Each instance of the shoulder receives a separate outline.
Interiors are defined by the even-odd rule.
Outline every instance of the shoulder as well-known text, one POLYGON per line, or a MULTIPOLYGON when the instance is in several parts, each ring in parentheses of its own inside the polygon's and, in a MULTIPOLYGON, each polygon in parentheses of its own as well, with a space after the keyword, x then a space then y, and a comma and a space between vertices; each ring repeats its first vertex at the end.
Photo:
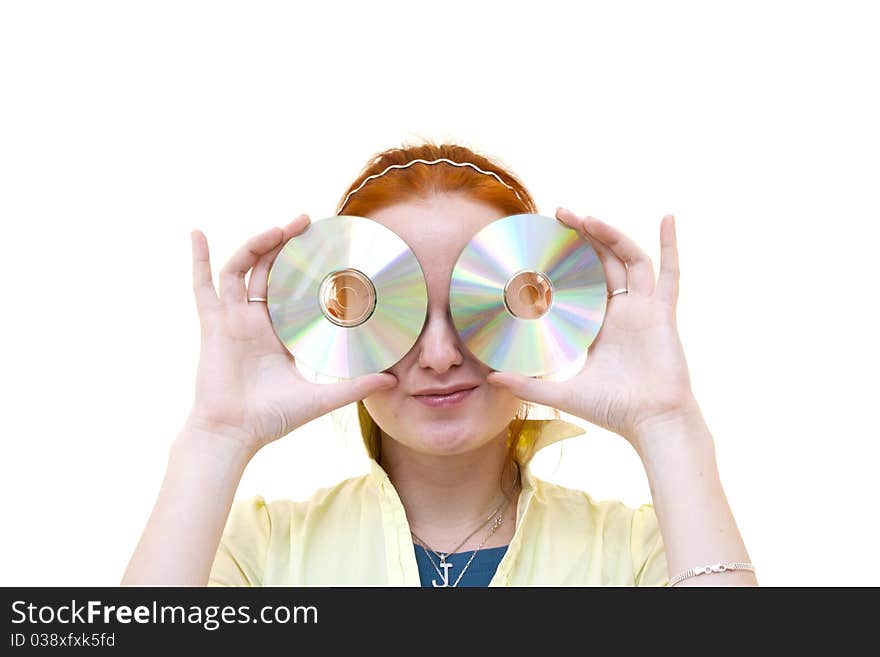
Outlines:
POLYGON ((535 477, 535 492, 534 499, 538 506, 544 510, 564 515, 581 516, 597 524, 607 527, 621 528, 630 531, 634 521, 641 526, 648 524, 654 516, 653 504, 649 503, 631 506, 619 500, 611 499, 598 499, 587 491, 567 487, 535 477))
POLYGON ((259 494, 235 500, 231 506, 211 570, 209 585, 260 585, 277 577, 279 568, 283 569, 285 560, 289 558, 293 540, 302 540, 304 535, 312 535, 319 526, 337 528, 346 522, 345 514, 356 513, 369 489, 364 475, 346 479, 333 486, 318 489, 307 499, 299 501, 288 499, 269 500, 259 494))
POLYGON ((665 550, 655 509, 651 502, 632 506, 615 499, 598 500, 586 491, 570 488, 535 478, 535 494, 533 499, 543 527, 550 529, 557 536, 568 536, 573 544, 581 545, 595 555, 600 554, 608 558, 614 555, 613 564, 609 563, 605 569, 615 572, 613 581, 624 581, 638 586, 653 585, 664 585, 667 580, 665 550))
POLYGON ((223 536, 231 539, 249 537, 253 540, 269 540, 272 535, 287 535, 291 528, 306 522, 314 523, 317 519, 324 517, 337 517, 360 510, 365 504, 370 504, 375 493, 367 473, 347 478, 333 485, 316 489, 308 498, 300 500, 281 498, 269 500, 259 494, 233 501, 223 536))
POLYGON ((638 559, 644 553, 656 550, 661 540, 658 522, 653 503, 645 503, 633 506, 616 499, 598 499, 586 491, 567 487, 536 478, 533 502, 545 525, 558 527, 560 531, 577 531, 587 540, 601 540, 606 547, 613 546, 619 549, 629 548, 638 559))
POLYGON ((352 502, 370 493, 366 475, 359 475, 345 479, 334 485, 317 489, 308 498, 301 500, 282 498, 266 500, 264 496, 259 494, 236 500, 231 507, 227 528, 241 527, 258 529, 269 528, 289 521, 292 516, 313 513, 341 502, 352 502))

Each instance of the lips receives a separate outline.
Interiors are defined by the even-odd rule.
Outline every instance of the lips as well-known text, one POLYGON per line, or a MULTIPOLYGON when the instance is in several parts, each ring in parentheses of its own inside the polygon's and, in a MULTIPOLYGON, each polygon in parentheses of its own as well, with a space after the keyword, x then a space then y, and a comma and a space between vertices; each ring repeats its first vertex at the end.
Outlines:
POLYGON ((473 395, 479 386, 474 386, 465 388, 459 387, 448 388, 447 394, 416 394, 412 395, 414 399, 430 407, 444 407, 453 406, 461 403, 473 395))
POLYGON ((473 384, 459 384, 443 387, 428 388, 412 394, 415 396, 439 396, 448 395, 460 391, 472 389, 480 385, 475 383, 473 384))

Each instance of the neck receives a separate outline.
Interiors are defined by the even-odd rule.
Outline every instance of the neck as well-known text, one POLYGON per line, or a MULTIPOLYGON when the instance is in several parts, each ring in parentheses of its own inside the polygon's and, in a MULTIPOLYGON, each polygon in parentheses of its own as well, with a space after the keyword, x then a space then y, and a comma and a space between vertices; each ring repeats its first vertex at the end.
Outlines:
POLYGON ((480 528, 458 551, 473 550, 484 540, 493 523, 483 523, 505 500, 505 493, 510 499, 503 513, 504 522, 483 547, 506 545, 513 535, 520 484, 516 466, 512 463, 506 444, 507 429, 478 449, 463 454, 434 455, 418 452, 382 434, 381 463, 403 504, 411 530, 438 551, 452 550, 475 529, 480 528))

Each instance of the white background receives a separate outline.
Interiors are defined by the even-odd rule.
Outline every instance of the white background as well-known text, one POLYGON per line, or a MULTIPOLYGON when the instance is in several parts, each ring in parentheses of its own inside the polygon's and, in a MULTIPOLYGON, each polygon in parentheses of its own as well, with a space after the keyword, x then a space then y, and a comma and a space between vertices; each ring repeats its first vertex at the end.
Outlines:
MULTIPOLYGON (((636 239, 659 265, 659 224, 664 213, 676 215, 682 272, 678 318, 696 394, 715 438, 722 482, 762 585, 880 585, 874 554, 878 541, 878 332, 876 255, 880 207, 880 152, 877 19, 866 2, 635 3, 467 2, 438 3, 6 2, 0 5, 0 239, 5 275, 2 332, 2 576, 2 585, 114 585, 119 581, 158 492, 169 447, 191 404, 198 351, 198 324, 191 289, 189 230, 199 228, 208 236, 215 273, 245 239, 302 212, 325 218, 371 154, 421 136, 454 140, 498 158, 523 178, 547 216, 560 205, 605 219, 636 239)), ((301 498, 367 467, 352 412, 317 420, 260 452, 249 466, 236 495, 301 498)), ((584 423, 588 433, 544 450, 533 464, 538 476, 634 505, 651 500, 645 474, 633 449, 621 438, 584 423)))

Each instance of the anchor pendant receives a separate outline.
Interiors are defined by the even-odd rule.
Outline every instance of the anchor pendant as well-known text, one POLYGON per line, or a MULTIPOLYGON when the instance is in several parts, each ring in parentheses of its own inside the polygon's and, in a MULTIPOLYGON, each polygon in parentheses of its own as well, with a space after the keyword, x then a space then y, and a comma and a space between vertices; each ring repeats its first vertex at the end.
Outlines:
POLYGON ((443 584, 438 584, 437 580, 432 580, 433 587, 449 587, 449 570, 452 566, 452 564, 445 561, 445 560, 448 555, 444 554, 440 554, 440 568, 443 569, 443 584))

